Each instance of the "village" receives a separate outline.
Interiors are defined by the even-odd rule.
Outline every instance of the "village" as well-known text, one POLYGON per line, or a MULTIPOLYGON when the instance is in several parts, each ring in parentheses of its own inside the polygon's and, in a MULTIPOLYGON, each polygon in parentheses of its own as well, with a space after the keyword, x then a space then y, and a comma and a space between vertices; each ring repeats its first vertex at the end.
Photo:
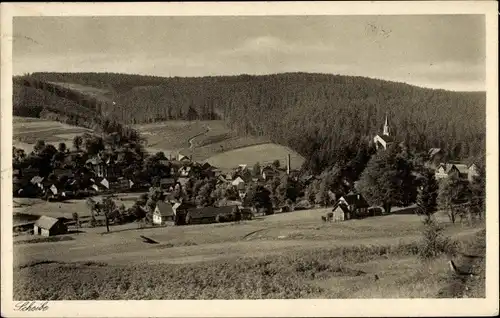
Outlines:
MULTIPOLYGON (((15 233, 30 233, 34 235, 51 236, 68 233, 68 227, 81 228, 106 226, 108 233, 111 225, 138 223, 141 228, 229 222, 238 222, 256 217, 321 207, 330 207, 329 212, 317 216, 324 222, 338 222, 386 214, 383 207, 368 203, 366 198, 344 178, 340 180, 348 185, 342 191, 334 191, 332 187, 320 190, 323 176, 307 174, 290 166, 290 155, 262 166, 256 162, 252 168, 247 164, 240 164, 230 171, 222 171, 206 162, 194 162, 191 157, 179 153, 175 156, 158 153, 149 156, 143 155, 145 159, 134 157, 137 153, 125 147, 119 147, 115 144, 103 145, 99 138, 89 136, 75 137, 73 150, 69 150, 64 144, 60 144, 58 149, 41 141, 32 154, 28 156, 18 149, 14 149, 13 197, 36 197, 51 202, 63 202, 69 200, 85 200, 90 213, 89 219, 75 212, 71 217, 53 217, 42 214, 38 220, 14 224, 15 233), (27 164, 29 156, 41 158, 47 154, 51 169, 44 168, 45 177, 41 176, 41 170, 36 168, 37 160, 32 164, 27 164), (134 204, 126 209, 119 194, 128 194, 136 198, 134 204), (127 167, 137 159, 143 161, 143 167, 137 167, 136 171, 127 171, 127 167), (95 151, 93 141, 102 148, 95 151), (312 188, 316 191, 316 195, 311 195, 312 188)), ((476 164, 442 162, 446 151, 438 148, 431 148, 423 165, 425 169, 433 171, 436 180, 457 179, 470 184, 480 173, 476 164)), ((383 133, 372 138, 375 151, 385 151, 396 143, 397 139, 391 135, 388 120, 386 116, 383 133)), ((416 183, 421 175, 416 169, 413 173, 416 183)), ((413 202, 404 208, 408 210, 416 210, 413 202)))

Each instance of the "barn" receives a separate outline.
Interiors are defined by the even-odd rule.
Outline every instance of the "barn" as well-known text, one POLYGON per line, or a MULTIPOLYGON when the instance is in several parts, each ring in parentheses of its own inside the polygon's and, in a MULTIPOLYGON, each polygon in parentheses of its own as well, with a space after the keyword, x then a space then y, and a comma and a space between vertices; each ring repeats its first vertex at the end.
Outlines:
POLYGON ((236 206, 225 206, 223 207, 209 207, 197 208, 188 210, 186 217, 186 224, 200 224, 215 223, 217 219, 217 216, 229 216, 239 208, 236 206))
POLYGON ((64 224, 63 220, 46 216, 42 216, 34 223, 34 228, 33 235, 51 236, 65 234, 68 232, 67 226, 64 224))
POLYGON ((153 223, 157 225, 174 225, 175 217, 174 209, 170 203, 159 201, 157 204, 153 213, 153 223))

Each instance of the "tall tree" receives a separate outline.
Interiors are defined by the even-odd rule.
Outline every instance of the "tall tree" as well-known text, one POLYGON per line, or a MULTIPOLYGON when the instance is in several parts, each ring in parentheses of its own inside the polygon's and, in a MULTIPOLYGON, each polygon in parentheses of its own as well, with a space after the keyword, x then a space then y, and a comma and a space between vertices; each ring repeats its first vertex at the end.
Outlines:
POLYGON ((408 191, 412 191, 415 186, 412 170, 411 162, 407 160, 404 153, 398 145, 394 145, 384 151, 380 151, 374 156, 370 160, 359 181, 356 185, 356 189, 362 193, 371 204, 381 205, 384 209, 386 213, 390 213, 391 207, 407 203, 408 191))
POLYGON ((467 192, 468 188, 464 181, 459 179, 457 176, 452 175, 452 176, 440 181, 439 187, 438 200, 438 204, 440 208, 446 211, 451 222, 455 223, 458 215, 463 212, 463 207, 466 202, 467 198, 467 192))
POLYGON ((428 170, 424 174, 418 190, 417 202, 418 210, 418 214, 423 215, 428 219, 437 211, 437 199, 439 187, 437 180, 435 179, 435 175, 432 171, 428 170))

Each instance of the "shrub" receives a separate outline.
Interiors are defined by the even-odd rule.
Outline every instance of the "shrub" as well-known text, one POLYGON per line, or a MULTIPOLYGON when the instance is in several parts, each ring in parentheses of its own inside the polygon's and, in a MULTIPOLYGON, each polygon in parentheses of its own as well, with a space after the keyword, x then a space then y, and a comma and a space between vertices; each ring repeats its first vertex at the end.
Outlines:
POLYGON ((434 258, 446 253, 450 254, 454 254, 456 251, 456 243, 451 242, 449 238, 443 235, 443 227, 438 224, 433 218, 426 218, 424 222, 423 237, 422 241, 419 248, 419 256, 425 260, 434 258))

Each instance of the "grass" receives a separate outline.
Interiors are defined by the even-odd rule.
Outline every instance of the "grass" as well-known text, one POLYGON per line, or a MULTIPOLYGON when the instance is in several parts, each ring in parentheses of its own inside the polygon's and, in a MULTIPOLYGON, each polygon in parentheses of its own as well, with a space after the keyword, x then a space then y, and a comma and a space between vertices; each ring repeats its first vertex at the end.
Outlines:
MULTIPOLYGON (((448 285, 447 258, 442 256, 426 262, 419 260, 421 233, 421 221, 416 215, 399 215, 375 217, 369 219, 325 224, 318 219, 323 210, 310 210, 269 216, 235 224, 216 224, 176 227, 121 230, 122 226, 113 226, 110 234, 102 235, 104 228, 85 229, 85 233, 73 235, 74 240, 47 244, 14 244, 15 299, 162 299, 305 298, 437 297, 438 291, 448 285), (152 238, 159 244, 145 244, 139 235, 152 238), (373 280, 376 273, 380 280, 373 280)), ((445 225, 445 234, 453 239, 459 251, 468 251, 481 227, 465 227, 448 224, 444 215, 438 219, 445 225)))
POLYGON ((60 300, 89 299, 205 299, 320 298, 433 297, 441 284, 446 281, 445 261, 441 258, 425 264, 418 261, 418 243, 406 243, 381 246, 358 245, 358 246, 303 250, 299 252, 286 252, 276 255, 236 258, 203 262, 192 264, 164 264, 106 265, 101 262, 73 263, 42 261, 20 266, 14 270, 14 296, 15 300, 34 299, 60 300), (374 274, 380 276, 380 280, 374 281, 374 274))
POLYGON ((231 168, 238 164, 246 164, 251 166, 258 162, 262 165, 271 163, 275 160, 280 160, 281 166, 286 166, 286 158, 289 153, 291 156, 291 162, 292 168, 300 168, 304 162, 304 158, 290 148, 276 144, 270 143, 265 143, 241 148, 223 152, 224 153, 217 154, 207 159, 210 164, 223 169, 231 168))

